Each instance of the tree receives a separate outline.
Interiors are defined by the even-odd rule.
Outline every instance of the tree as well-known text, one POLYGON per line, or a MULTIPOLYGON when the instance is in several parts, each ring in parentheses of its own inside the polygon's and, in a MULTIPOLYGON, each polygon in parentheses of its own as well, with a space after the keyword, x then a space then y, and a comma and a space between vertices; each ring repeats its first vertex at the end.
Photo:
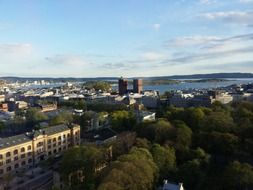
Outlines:
POLYGON ((233 120, 233 119, 230 115, 224 112, 212 112, 211 114, 204 117, 202 122, 201 125, 203 129, 204 130, 209 131, 213 131, 213 130, 221 132, 230 132, 235 126, 233 120))
POLYGON ((186 109, 186 114, 185 121, 192 130, 199 130, 200 126, 201 123, 205 115, 204 110, 203 112, 202 108, 196 107, 198 108, 190 108, 186 109))
POLYGON ((36 108, 32 108, 28 109, 25 115, 26 117, 26 121, 27 121, 29 125, 34 125, 42 121, 44 121, 48 119, 48 118, 44 113, 40 112, 40 110, 36 108))
POLYGON ((190 147, 192 140, 192 130, 188 127, 187 126, 184 122, 177 121, 175 124, 176 130, 176 147, 179 148, 184 148, 182 149, 188 148, 190 147))
POLYGON ((91 146, 74 147, 70 149, 65 152, 60 166, 60 173, 66 184, 70 183, 70 187, 73 189, 79 188, 81 187, 87 189, 94 189, 96 176, 97 176, 97 171, 104 167, 104 166, 107 162, 106 150, 101 148, 97 148, 93 146, 89 145, 91 146), (83 174, 85 179, 84 181, 80 180, 80 176, 81 177, 78 173, 80 170, 83 174), (69 176, 72 176, 70 180, 69 181, 69 176))
POLYGON ((234 161, 227 166, 224 172, 224 183, 225 189, 252 189, 253 187, 253 169, 251 165, 245 163, 241 163, 237 161, 234 161))
POLYGON ((161 146, 158 144, 154 144, 151 149, 151 151, 154 161, 159 169, 160 178, 163 179, 170 177, 169 173, 174 172, 176 165, 176 161, 175 150, 172 148, 167 146, 165 147, 161 146))
POLYGON ((114 184, 118 189, 131 190, 141 190, 145 189, 150 190, 152 189, 155 181, 157 169, 152 157, 151 153, 146 149, 133 147, 129 153, 121 156, 116 160, 118 161, 113 162, 106 174, 102 182, 97 189, 103 190, 107 184, 114 184))
POLYGON ((103 81, 89 81, 87 82, 86 82, 85 86, 87 87, 85 88, 91 89, 95 89, 97 91, 101 90, 102 91, 106 91, 106 92, 110 90, 111 90, 111 86, 110 83, 103 81))
POLYGON ((131 130, 133 129, 135 124, 136 124, 136 119, 134 113, 126 111, 116 111, 112 113, 110 119, 111 117, 111 124, 113 129, 120 132, 121 131, 131 130))
POLYGON ((205 176, 204 170, 203 172, 201 169, 201 164, 199 160, 195 159, 191 161, 188 161, 182 165, 180 167, 179 165, 178 177, 180 181, 184 182, 184 185, 186 189, 191 189, 193 190, 200 189, 200 185, 203 183, 205 176))
POLYGON ((52 118, 49 123, 51 126, 62 124, 67 124, 72 122, 73 120, 73 115, 71 113, 67 112, 61 112, 60 114, 52 118))
POLYGON ((238 152, 239 141, 238 137, 230 133, 225 133, 217 132, 213 131, 215 132, 203 132, 199 134, 198 138, 198 146, 201 147, 205 150, 212 153, 214 155, 212 156, 217 156, 232 157, 230 156, 235 154, 234 153, 238 152))

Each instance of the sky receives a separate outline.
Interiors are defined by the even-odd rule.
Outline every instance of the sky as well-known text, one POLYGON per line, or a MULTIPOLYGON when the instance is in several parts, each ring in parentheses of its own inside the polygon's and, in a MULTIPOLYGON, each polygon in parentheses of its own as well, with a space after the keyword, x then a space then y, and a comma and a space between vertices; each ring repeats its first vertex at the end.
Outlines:
POLYGON ((180 75, 206 73, 229 72, 253 72, 253 0, 114 0, 4 0, 0 0, 0 76, 41 77, 114 77, 122 76, 127 77, 158 76, 180 75))

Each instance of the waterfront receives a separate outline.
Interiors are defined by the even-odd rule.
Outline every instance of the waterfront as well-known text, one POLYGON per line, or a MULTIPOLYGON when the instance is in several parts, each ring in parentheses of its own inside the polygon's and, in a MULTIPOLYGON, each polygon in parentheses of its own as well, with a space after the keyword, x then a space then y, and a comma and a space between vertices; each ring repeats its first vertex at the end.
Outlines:
MULTIPOLYGON (((177 90, 181 90, 198 89, 196 90, 204 89, 208 89, 219 88, 229 86, 235 84, 239 85, 240 84, 245 84, 252 83, 253 81, 253 79, 251 78, 248 78, 244 79, 228 79, 227 81, 217 82, 184 82, 177 84, 170 84, 162 85, 164 84, 158 85, 144 85, 143 89, 146 90, 155 90, 160 92, 160 94, 162 94, 167 91, 177 90)), ((113 89, 117 89, 118 86, 116 84, 113 88, 113 89)), ((130 84, 129 86, 130 90, 132 87, 130 84)))

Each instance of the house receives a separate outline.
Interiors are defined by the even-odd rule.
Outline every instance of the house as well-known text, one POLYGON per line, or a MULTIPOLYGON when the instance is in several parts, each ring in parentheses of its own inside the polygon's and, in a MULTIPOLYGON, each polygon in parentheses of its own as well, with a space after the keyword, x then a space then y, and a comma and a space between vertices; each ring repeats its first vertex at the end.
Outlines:
POLYGON ((162 190, 184 190, 183 183, 176 184, 172 183, 168 183, 167 179, 166 181, 165 179, 164 184, 162 190))

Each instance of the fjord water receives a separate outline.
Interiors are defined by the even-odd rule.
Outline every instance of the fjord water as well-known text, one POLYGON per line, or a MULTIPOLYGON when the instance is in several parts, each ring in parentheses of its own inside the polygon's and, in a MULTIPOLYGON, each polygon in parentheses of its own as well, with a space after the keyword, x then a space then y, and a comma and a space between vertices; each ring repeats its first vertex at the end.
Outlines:
POLYGON ((251 78, 247 78, 245 79, 227 79, 227 81, 217 82, 183 82, 178 84, 160 85, 148 85, 144 86, 144 90, 156 90, 160 92, 160 94, 162 94, 166 91, 176 90, 180 90, 197 89, 210 89, 224 87, 229 86, 234 84, 238 85, 243 84, 253 83, 253 79, 251 78))

